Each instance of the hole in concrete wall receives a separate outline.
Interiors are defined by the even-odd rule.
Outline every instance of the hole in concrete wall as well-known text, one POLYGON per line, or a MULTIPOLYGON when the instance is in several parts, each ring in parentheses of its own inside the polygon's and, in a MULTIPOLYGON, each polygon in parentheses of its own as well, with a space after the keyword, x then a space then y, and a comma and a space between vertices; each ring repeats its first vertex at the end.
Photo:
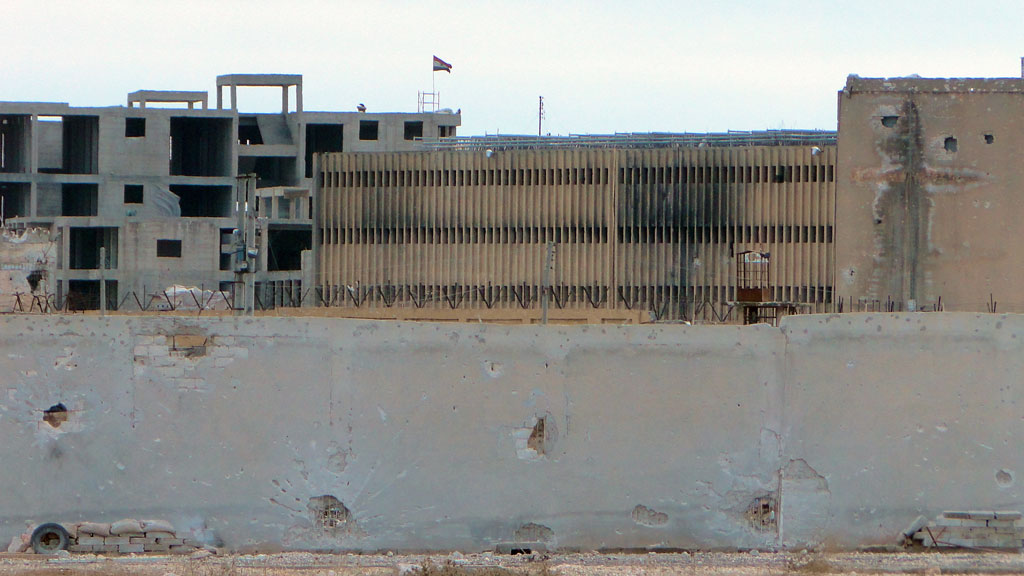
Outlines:
POLYGON ((527 441, 527 447, 535 451, 539 457, 545 455, 546 425, 547 417, 542 417, 537 420, 527 441))
POLYGON ((123 190, 123 202, 126 204, 142 204, 144 200, 144 186, 140 184, 125 184, 123 190))
POLYGON ((777 527, 777 499, 771 495, 765 495, 754 499, 747 509, 746 516, 751 527, 760 532, 776 531, 777 527))
POLYGON ((898 116, 882 116, 881 121, 882 125, 888 128, 891 128, 896 126, 898 122, 898 116))
POLYGON ((986 144, 993 144, 994 142, 994 135, 992 134, 986 134, 985 133, 984 138, 986 144))
POLYGON ((58 403, 43 411, 43 421, 54 428, 59 428, 62 424, 68 420, 68 410, 62 403, 58 403))
POLYGON ((26 280, 29 285, 31 291, 36 292, 39 288, 41 283, 45 276, 45 270, 34 270, 26 276, 26 280))
POLYGON ((650 527, 664 526, 668 521, 668 515, 645 506, 641 505, 637 505, 633 510, 631 514, 632 520, 637 524, 650 527))
POLYGON ((181 334, 171 336, 171 345, 169 351, 171 355, 183 357, 198 357, 205 356, 207 352, 207 337, 203 335, 181 334))
POLYGON ((1007 487, 1012 485, 1014 480, 1011 472, 1005 469, 1001 469, 996 472, 995 478, 997 483, 1000 487, 1007 487))
POLYGON ((951 136, 945 138, 944 143, 944 149, 950 153, 954 153, 958 151, 958 146, 957 139, 951 136))
POLYGON ((548 543, 554 541, 554 533, 552 529, 544 525, 530 522, 522 525, 515 531, 513 536, 515 542, 520 543, 534 542, 539 543, 548 543))
POLYGON ((331 495, 324 495, 316 497, 310 498, 307 508, 309 512, 311 521, 317 528, 327 532, 333 531, 346 525, 351 518, 351 514, 348 508, 338 499, 331 495))

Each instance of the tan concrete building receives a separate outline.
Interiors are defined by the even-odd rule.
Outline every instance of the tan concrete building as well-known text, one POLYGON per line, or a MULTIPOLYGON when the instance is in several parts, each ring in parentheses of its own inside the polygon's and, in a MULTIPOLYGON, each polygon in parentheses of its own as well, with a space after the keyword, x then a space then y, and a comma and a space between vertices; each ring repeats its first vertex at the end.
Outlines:
POLYGON ((933 309, 940 303, 945 310, 986 311, 995 302, 998 311, 1024 312, 1024 269, 1018 259, 1019 241, 1024 234, 1024 78, 965 79, 930 79, 912 78, 870 79, 851 76, 839 96, 838 182, 836 234, 836 294, 854 309, 912 308, 933 309))
POLYGON ((394 318, 422 309, 470 309, 482 319, 512 310, 536 320, 548 311, 633 311, 644 311, 650 319, 740 322, 748 305, 758 304, 748 320, 772 320, 777 313, 826 310, 832 298, 835 146, 833 133, 810 133, 781 145, 767 135, 733 135, 729 143, 716 142, 714 137, 654 135, 596 141, 545 139, 539 142, 474 139, 455 141, 445 150, 418 153, 328 154, 323 157, 323 181, 314 242, 318 284, 328 305, 353 310, 390 309, 394 318), (765 268, 757 284, 750 284, 741 272, 747 262, 765 268), (758 288, 755 299, 741 288, 758 288))

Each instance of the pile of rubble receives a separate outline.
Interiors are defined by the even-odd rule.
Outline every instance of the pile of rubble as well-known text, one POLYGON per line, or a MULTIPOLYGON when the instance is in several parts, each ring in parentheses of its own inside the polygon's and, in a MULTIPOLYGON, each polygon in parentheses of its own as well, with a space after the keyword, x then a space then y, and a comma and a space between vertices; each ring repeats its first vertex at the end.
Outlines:
POLYGON ((1018 511, 945 511, 934 521, 929 523, 921 522, 908 535, 913 541, 917 541, 927 547, 954 547, 983 549, 994 548, 1020 549, 1024 543, 1024 526, 1022 526, 1022 513, 1018 511))
POLYGON ((191 532, 179 533, 170 522, 163 520, 145 520, 125 519, 111 523, 84 522, 72 523, 49 523, 35 526, 24 534, 15 537, 8 548, 9 552, 33 552, 43 554, 52 554, 62 550, 73 552, 129 554, 139 553, 189 554, 206 547, 203 542, 196 540, 191 532))

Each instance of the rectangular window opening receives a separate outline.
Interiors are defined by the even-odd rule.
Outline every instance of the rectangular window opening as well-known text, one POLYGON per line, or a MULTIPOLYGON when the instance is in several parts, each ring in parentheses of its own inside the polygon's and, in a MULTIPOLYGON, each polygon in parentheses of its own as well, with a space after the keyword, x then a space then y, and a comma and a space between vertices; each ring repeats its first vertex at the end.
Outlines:
POLYGON ((365 141, 373 141, 378 140, 379 128, 379 121, 362 120, 364 121, 360 121, 359 134, 359 139, 365 141))
POLYGON ((142 204, 144 197, 144 189, 143 185, 131 184, 126 184, 124 187, 124 204, 142 204))
POLYGON ((146 133, 146 118, 131 117, 125 118, 125 138, 138 138, 145 137, 146 133))
POLYGON ((180 258, 181 256, 182 240, 162 239, 157 239, 157 257, 174 258, 180 258))

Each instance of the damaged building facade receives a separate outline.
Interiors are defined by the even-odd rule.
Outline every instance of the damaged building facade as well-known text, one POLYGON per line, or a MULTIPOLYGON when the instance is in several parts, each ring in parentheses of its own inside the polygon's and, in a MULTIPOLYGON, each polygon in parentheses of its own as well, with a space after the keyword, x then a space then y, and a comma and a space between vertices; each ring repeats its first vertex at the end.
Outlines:
POLYGON ((309 112, 303 109, 302 75, 267 74, 218 76, 215 109, 204 91, 137 91, 128 95, 127 107, 83 108, 60 103, 0 102, 0 195, 4 224, 10 228, 47 227, 57 246, 53 275, 46 280, 58 303, 67 301, 71 308, 99 308, 100 281, 105 282, 109 308, 142 302, 172 285, 201 286, 209 290, 226 289, 234 279, 232 261, 236 176, 257 174, 260 245, 258 291, 273 301, 300 289, 302 252, 311 248, 311 192, 313 154, 324 152, 412 150, 414 139, 453 136, 460 122, 459 114, 428 113, 309 112), (238 107, 238 89, 253 86, 281 88, 281 113, 246 113, 238 107))
POLYGON ((1016 255, 1024 230, 1024 202, 1020 201, 1024 178, 1024 78, 959 79, 892 78, 878 79, 851 76, 839 96, 839 121, 836 259, 836 292, 861 308, 888 302, 909 309, 1024 312, 1024 272, 1016 255))
POLYGON ((695 135, 621 135, 617 137, 517 139, 471 138, 438 145, 439 150, 409 154, 326 154, 323 159, 323 183, 319 191, 314 251, 318 264, 317 282, 327 303, 358 315, 365 309, 386 310, 399 319, 424 310, 468 310, 481 319, 506 318, 510 312, 536 320, 549 312, 574 311, 607 320, 624 311, 640 311, 649 320, 774 321, 779 313, 825 311, 832 298, 836 152, 834 132, 782 132, 695 135))

